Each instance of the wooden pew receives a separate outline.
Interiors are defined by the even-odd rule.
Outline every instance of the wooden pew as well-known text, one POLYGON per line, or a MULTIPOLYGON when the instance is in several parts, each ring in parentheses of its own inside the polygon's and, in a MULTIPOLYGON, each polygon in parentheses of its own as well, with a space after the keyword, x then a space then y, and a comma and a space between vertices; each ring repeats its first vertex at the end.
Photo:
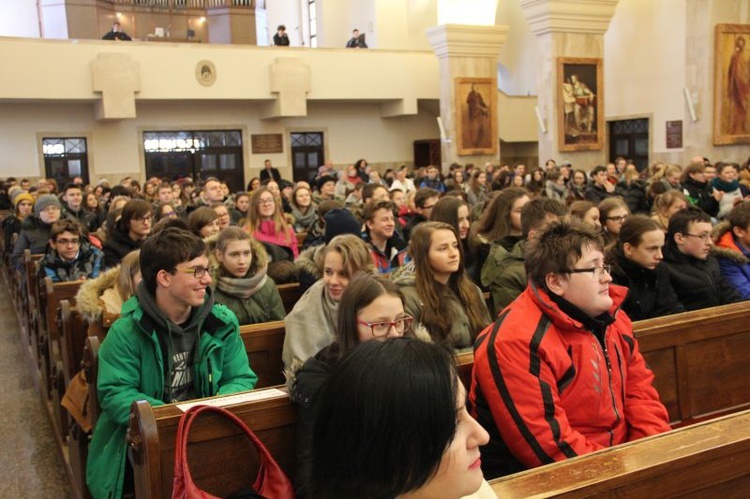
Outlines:
POLYGON ((635 322, 634 331, 644 357, 655 374, 655 385, 674 425, 679 426, 750 408, 750 379, 747 374, 747 367, 750 363, 750 306, 745 302, 635 322))
MULTIPOLYGON (((231 423, 221 420, 214 414, 196 420, 192 428, 189 450, 190 470, 196 483, 213 494, 223 497, 247 485, 251 485, 257 473, 257 458, 244 438, 238 438, 240 432, 231 423)), ((175 404, 153 407, 143 400, 132 405, 129 432, 130 459, 133 465, 137 498, 170 498, 172 492, 176 430, 182 412, 175 404)), ((292 480, 295 469, 296 409, 284 392, 267 399, 248 402, 225 407, 246 423, 260 439, 292 480)))
POLYGON ((287 315, 291 311, 301 296, 299 283, 289 283, 285 284, 276 285, 280 295, 287 315))
MULTIPOLYGON (((53 392, 60 380, 58 379, 62 374, 62 358, 57 316, 61 300, 68 300, 71 305, 75 306, 75 297, 83 281, 53 283, 49 277, 45 277, 40 288, 38 300, 42 319, 38 334, 38 346, 40 361, 40 377, 49 397, 54 399, 53 392)), ((58 393, 58 402, 62 394, 58 393)), ((67 427, 63 426, 63 434, 67 427)), ((53 404, 54 408, 60 404, 53 404)))
POLYGON ((746 497, 750 486, 750 412, 746 411, 600 451, 491 481, 492 490, 501 498, 592 497, 720 497, 724 499, 746 497))
POLYGON ((260 388, 284 384, 285 380, 283 373, 282 353, 285 334, 284 321, 276 321, 272 322, 240 326, 240 332, 251 367, 258 376, 258 382, 255 388, 260 388))

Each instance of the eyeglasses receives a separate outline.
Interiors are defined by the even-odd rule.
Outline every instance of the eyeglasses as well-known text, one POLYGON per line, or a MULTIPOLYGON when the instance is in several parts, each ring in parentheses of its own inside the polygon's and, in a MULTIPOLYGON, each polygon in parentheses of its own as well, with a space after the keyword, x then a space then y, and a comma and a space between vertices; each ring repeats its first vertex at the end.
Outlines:
POLYGON ((599 266, 590 268, 582 269, 568 269, 563 272, 565 273, 569 273, 573 274, 578 273, 586 273, 590 272, 597 278, 601 278, 605 272, 611 275, 611 265, 606 264, 599 266))
POLYGON ((141 217, 133 217, 132 220, 138 222, 142 222, 151 221, 153 216, 152 214, 148 214, 141 217))
POLYGON ((80 239, 76 238, 71 239, 61 238, 56 240, 56 243, 61 245, 66 246, 70 245, 75 246, 80 244, 80 239))
POLYGON ((620 216, 606 217, 606 220, 618 222, 624 222, 628 217, 628 215, 622 215, 620 216))
POLYGON ((275 202, 273 198, 269 199, 260 199, 259 202, 260 205, 267 205, 274 204, 274 202, 275 202))
POLYGON ((395 321, 388 321, 372 323, 358 320, 356 323, 369 327, 373 336, 376 337, 382 337, 387 336, 391 329, 394 327, 397 333, 402 334, 410 330, 414 320, 414 318, 410 316, 404 316, 404 317, 395 321))
POLYGON ((708 241, 710 239, 711 235, 710 233, 698 234, 685 233, 684 236, 695 237, 701 239, 704 243, 708 241))
POLYGON ((204 277, 207 272, 213 274, 214 270, 214 267, 197 267, 190 269, 181 269, 177 268, 173 269, 173 273, 177 271, 188 274, 192 274, 196 279, 200 279, 204 277))

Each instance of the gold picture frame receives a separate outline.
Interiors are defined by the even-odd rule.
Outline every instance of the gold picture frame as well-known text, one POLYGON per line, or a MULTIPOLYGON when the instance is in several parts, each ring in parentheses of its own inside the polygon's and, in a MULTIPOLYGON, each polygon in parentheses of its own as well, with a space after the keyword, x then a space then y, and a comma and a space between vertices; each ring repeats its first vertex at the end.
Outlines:
POLYGON ((558 137, 559 151, 584 151, 599 150, 603 148, 604 127, 603 104, 603 79, 602 58, 576 58, 558 57, 557 62, 558 96, 558 137))
POLYGON ((718 24, 715 28, 715 44, 714 51, 715 59, 714 82, 714 145, 750 143, 750 47, 746 47, 750 41, 750 25, 728 24, 718 24))
POLYGON ((476 155, 492 155, 497 153, 498 143, 497 118, 497 80, 493 78, 477 78, 461 77, 455 79, 455 99, 456 121, 457 152, 458 156, 476 155))

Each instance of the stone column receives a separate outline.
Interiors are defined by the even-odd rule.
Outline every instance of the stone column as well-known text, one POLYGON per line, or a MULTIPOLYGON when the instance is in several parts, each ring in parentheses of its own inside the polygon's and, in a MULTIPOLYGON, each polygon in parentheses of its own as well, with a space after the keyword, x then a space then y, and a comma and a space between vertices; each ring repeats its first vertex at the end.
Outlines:
POLYGON ((499 139, 497 131, 497 105, 491 106, 487 122, 493 132, 492 139, 495 149, 495 153, 485 154, 472 152, 467 155, 458 155, 457 119, 461 116, 461 109, 456 109, 455 78, 492 78, 491 95, 482 95, 486 101, 497 102, 497 63, 500 50, 505 41, 507 26, 452 25, 448 24, 434 27, 427 30, 428 39, 439 60, 440 74, 440 112, 446 139, 442 141, 441 153, 444 172, 452 162, 472 163, 480 167, 487 161, 497 162, 499 158, 499 139))
MULTIPOLYGON (((576 167, 588 170, 607 161, 606 122, 602 120, 602 146, 600 150, 560 152, 558 108, 562 107, 559 97, 560 91, 558 83, 558 57, 583 58, 604 58, 604 36, 619 0, 578 0, 574 2, 567 0, 519 0, 532 31, 537 35, 539 60, 532 62, 538 68, 537 81, 537 98, 540 115, 546 126, 546 134, 539 130, 539 156, 540 164, 551 158, 559 162, 568 161, 576 167)), ((597 97, 608 98, 600 87, 597 97)))

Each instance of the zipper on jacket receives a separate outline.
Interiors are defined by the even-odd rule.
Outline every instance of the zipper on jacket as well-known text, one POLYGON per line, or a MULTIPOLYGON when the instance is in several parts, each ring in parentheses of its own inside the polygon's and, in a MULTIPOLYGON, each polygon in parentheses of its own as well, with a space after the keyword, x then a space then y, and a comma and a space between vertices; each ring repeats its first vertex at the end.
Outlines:
MULTIPOLYGON (((603 337, 600 343, 596 337, 596 334, 591 331, 592 334, 595 338, 595 342, 602 350, 605 360, 608 376, 608 383, 612 404, 616 419, 615 423, 619 422, 621 418, 617 408, 612 385, 612 372, 611 363, 608 354, 606 339, 606 329, 603 333, 603 337)), ((610 436, 610 448, 614 443, 614 433, 612 429, 609 429, 608 432, 610 436)))
POLYGON ((207 362, 208 382, 208 395, 209 397, 213 396, 213 378, 212 367, 210 358, 207 358, 207 362))

